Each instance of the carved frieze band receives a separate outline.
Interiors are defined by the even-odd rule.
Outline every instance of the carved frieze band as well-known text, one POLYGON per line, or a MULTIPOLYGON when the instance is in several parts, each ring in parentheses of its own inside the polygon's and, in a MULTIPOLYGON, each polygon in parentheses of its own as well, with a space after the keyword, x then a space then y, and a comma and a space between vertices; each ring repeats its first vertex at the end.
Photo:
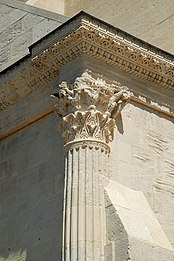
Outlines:
POLYGON ((116 66, 121 69, 131 73, 145 79, 161 84, 167 88, 171 90, 174 86, 174 63, 149 51, 134 45, 115 35, 103 30, 100 27, 94 28, 90 23, 81 25, 76 31, 71 33, 37 56, 33 60, 36 66, 43 67, 46 61, 48 67, 56 66, 58 63, 60 68, 65 64, 73 59, 81 53, 87 53, 98 59, 102 60, 108 64, 116 66))
POLYGON ((113 139, 115 124, 115 120, 119 114, 130 98, 130 93, 126 87, 121 87, 114 84, 111 85, 99 79, 95 79, 90 75, 87 72, 82 74, 82 76, 77 78, 74 83, 69 85, 65 82, 62 82, 59 86, 58 93, 53 95, 57 101, 55 108, 57 114, 62 117, 62 122, 58 128, 63 132, 63 136, 66 144, 73 141, 86 140, 93 140, 103 142, 108 144, 113 139))
MULTIPOLYGON (((5 80, 1 85, 0 105, 0 109, 6 108, 10 105, 15 103, 17 98, 18 99, 30 93, 35 89, 42 85, 49 83, 53 79, 57 78, 63 65, 72 60, 80 54, 85 53, 110 65, 114 66, 132 74, 163 86, 167 89, 174 91, 174 65, 172 55, 168 56, 163 52, 159 56, 157 48, 152 48, 149 44, 144 48, 139 39, 136 45, 133 37, 127 40, 126 33, 122 32, 122 36, 120 36, 117 29, 107 26, 103 23, 87 15, 82 15, 68 23, 59 30, 57 30, 57 35, 55 39, 48 48, 46 48, 33 57, 27 68, 22 69, 10 78, 5 80)), ((46 38, 43 42, 48 40, 46 38)))

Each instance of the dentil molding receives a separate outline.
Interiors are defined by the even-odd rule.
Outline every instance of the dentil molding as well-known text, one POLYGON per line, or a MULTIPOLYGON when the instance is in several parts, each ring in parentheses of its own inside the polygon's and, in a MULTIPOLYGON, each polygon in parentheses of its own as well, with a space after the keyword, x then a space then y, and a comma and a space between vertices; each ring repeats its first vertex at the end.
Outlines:
POLYGON ((53 66, 59 69, 64 65, 82 53, 86 53, 94 57, 107 63, 107 64, 115 66, 125 71, 150 81, 160 84, 168 89, 174 90, 174 64, 172 55, 170 56, 156 48, 137 39, 118 29, 114 28, 110 25, 104 23, 83 12, 73 20, 72 24, 68 24, 70 28, 64 28, 64 37, 42 52, 33 58, 34 66, 42 67, 47 61, 47 66, 49 67, 53 66))
POLYGON ((130 35, 83 12, 81 12, 41 40, 37 43, 30 47, 31 55, 25 59, 25 67, 16 66, 4 73, 1 79, 1 83, 0 110, 4 109, 13 104, 18 100, 24 97, 39 87, 47 84, 58 77, 63 66, 82 54, 87 54, 93 57, 97 60, 113 66, 138 77, 159 85, 171 91, 174 91, 174 67, 173 56, 130 35))

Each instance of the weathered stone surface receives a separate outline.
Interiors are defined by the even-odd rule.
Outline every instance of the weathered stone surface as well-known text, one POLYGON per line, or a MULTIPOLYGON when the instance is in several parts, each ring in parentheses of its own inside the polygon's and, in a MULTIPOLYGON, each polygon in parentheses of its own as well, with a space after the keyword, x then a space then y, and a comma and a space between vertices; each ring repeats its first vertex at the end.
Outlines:
POLYGON ((136 239, 137 238, 129 237, 129 260, 136 261, 140 261, 138 260, 145 261, 157 261, 155 260, 162 261, 173 261, 174 259, 174 251, 169 250, 165 248, 161 248, 153 244, 149 244, 148 242, 136 239))
POLYGON ((106 192, 105 196, 106 214, 106 235, 107 241, 106 239, 105 253, 105 257, 106 261, 113 261, 117 260, 120 261, 124 261, 129 260, 129 253, 128 251, 129 247, 128 234, 112 202, 106 192))
MULTIPOLYGON (((115 63, 116 60, 120 61, 120 53, 115 59, 108 52, 108 44, 113 43, 113 28, 84 15, 85 25, 88 30, 72 32, 73 25, 79 27, 77 22, 72 19, 69 28, 68 23, 61 30, 38 43, 33 49, 33 56, 39 69, 29 71, 31 63, 31 57, 3 75, 2 80, 9 83, 3 85, 2 92, 1 130, 0 177, 0 235, 4 235, 0 240, 0 260, 44 261, 61 259, 62 231, 62 211, 64 178, 63 155, 63 141, 57 130, 58 120, 52 115, 53 103, 49 97, 51 93, 56 92, 55 87, 59 86, 58 97, 63 97, 67 108, 71 107, 82 110, 81 114, 86 115, 90 106, 86 107, 92 101, 97 101, 97 90, 102 92, 100 88, 112 85, 116 81, 119 86, 124 86, 132 93, 130 102, 116 117, 115 139, 111 146, 112 157, 110 167, 105 165, 107 154, 109 150, 107 145, 97 141, 87 141, 87 146, 84 140, 67 146, 67 168, 65 172, 68 182, 65 186, 68 191, 65 203, 67 212, 67 246, 73 246, 71 250, 73 261, 84 256, 94 260, 103 258, 103 233, 105 229, 104 207, 103 196, 103 185, 100 178, 111 178, 112 202, 108 200, 106 205, 107 225, 107 241, 105 247, 105 256, 107 261, 115 260, 124 261, 131 260, 136 261, 143 260, 154 261, 173 260, 173 253, 171 245, 174 245, 173 171, 173 142, 174 138, 173 133, 173 93, 172 80, 160 82, 162 74, 172 79, 173 67, 167 71, 160 70, 159 64, 171 64, 172 57, 160 52, 162 56, 157 55, 159 50, 146 44, 147 50, 143 49, 142 42, 138 39, 138 47, 134 42, 128 41, 126 32, 119 42, 127 47, 134 46, 122 53, 122 65, 115 63), (75 92, 71 90, 71 83, 85 72, 90 72, 93 77, 99 81, 101 85, 93 84, 80 89, 74 84, 75 92), (144 59, 137 60, 136 51, 145 52, 150 58, 150 64, 144 59), (137 78, 137 67, 132 66, 128 74, 124 67, 129 68, 133 60, 142 66, 138 69, 141 77, 137 78), (78 50, 87 50, 89 54, 79 55, 78 50), (7 82, 11 75, 15 76, 13 82, 7 82), (66 80, 65 88, 60 84, 60 80, 66 80), (87 244, 89 256, 83 253, 87 244), (152 82, 143 77, 144 72, 150 78, 152 82), (156 76, 149 70, 151 65, 155 71, 156 76), (61 66, 57 72, 55 68, 61 62, 61 66), (98 85, 93 93, 90 88, 98 85), (63 34, 64 39, 59 42, 57 36, 61 38, 63 34), (122 184, 114 187, 115 181, 122 184), (65 37, 67 31, 70 41, 65 37), (86 91, 88 95, 80 95, 86 91), (76 239, 77 234, 82 241, 76 239), (84 239, 87 234, 88 243, 84 239), (101 248, 102 255, 98 255, 101 248), (84 101, 77 102, 78 98, 84 101), (83 39, 78 32, 83 34, 83 39), (87 43, 85 49, 83 43, 87 43)), ((8 35, 3 35, 4 39, 3 44, 8 40, 17 51, 13 54, 16 58, 18 47, 20 53, 24 51, 27 35, 23 35, 24 31, 36 27, 41 38, 43 25, 47 31, 48 19, 55 20, 47 16, 43 21, 41 14, 37 15, 31 7, 29 14, 26 8, 22 7, 21 17, 8 26, 8 35), (35 23, 30 22, 30 14, 35 23)), ((67 122, 77 132, 85 127, 91 134, 96 128, 96 117, 90 117, 90 125, 87 119, 77 126, 67 122)), ((97 107, 100 112, 113 114, 112 106, 97 107)), ((117 94, 115 90, 109 99, 114 98, 113 103, 117 108, 119 100, 115 99, 117 94)), ((67 117, 66 113, 62 113, 63 106, 60 102, 58 110, 60 116, 67 117)), ((9 14, 9 10, 2 0, 4 13, 9 14)), ((6 59, 7 55, 3 50, 2 60, 6 59)), ((8 0, 10 8, 14 7, 12 1, 8 0)), ((11 45, 6 51, 11 53, 11 45)), ((108 100, 106 94, 103 104, 108 100)), ((119 52, 114 43, 114 48, 119 52)), ((105 129, 103 124, 101 130, 105 129)))
POLYGON ((46 11, 42 11, 42 10, 32 6, 26 5, 15 0, 11 1, 12 0, 3 1, 5 0, 0 0, 0 15, 1 13, 0 22, 0 71, 4 69, 20 59, 29 53, 28 47, 51 31, 59 26, 62 22, 66 21, 66 17, 46 11))
POLYGON ((144 107, 139 107, 128 104, 122 114, 122 119, 120 118, 117 122, 117 138, 113 144, 111 145, 113 154, 112 163, 114 166, 113 178, 118 182, 133 189, 143 191, 145 194, 152 208, 171 243, 174 245, 174 230, 173 232, 174 221, 173 216, 174 216, 173 193, 174 182, 173 177, 173 160, 174 156, 173 152, 174 142, 174 136, 173 138, 174 128, 173 119, 166 117, 148 110, 144 110, 144 107))
POLYGON ((2 139, 6 137, 32 123, 48 114, 54 110, 54 103, 53 99, 50 98, 50 96, 55 90, 53 82, 50 87, 50 85, 49 85, 43 89, 44 88, 39 88, 37 91, 28 93, 29 90, 26 88, 22 89, 22 93, 17 92, 16 95, 18 98, 21 94, 21 98, 19 102, 17 102, 11 107, 6 110, 3 110, 1 113, 0 126, 1 124, 0 135, 0 139, 2 139), (22 99, 23 95, 25 96, 25 91, 28 94, 25 99, 22 99))
POLYGON ((121 261, 125 261, 129 260, 136 261, 142 260, 143 261, 154 261, 158 260, 163 261, 173 260, 174 256, 174 252, 169 242, 155 217, 154 213, 149 206, 142 192, 134 191, 117 183, 110 180, 110 182, 106 188, 106 214, 107 236, 107 244, 105 248, 105 260, 110 261, 116 260, 121 261), (126 216, 123 212, 124 208, 126 211, 126 216), (149 233, 148 237, 145 236, 149 233))
MULTIPOLYGON (((142 192, 133 190, 129 188, 123 186, 117 183, 112 180, 110 180, 109 184, 105 189, 113 207, 115 208, 116 212, 120 219, 128 236, 130 236, 138 239, 143 240, 161 247, 166 248, 170 250, 174 250, 173 249, 169 241, 159 223, 156 218, 145 197, 142 192)), ((106 208, 111 206, 107 202, 106 208)), ((109 221, 108 222, 109 227, 109 221)))
POLYGON ((53 113, 46 117, 5 139, 1 141, 0 152, 1 157, 0 162, 0 241, 0 260, 16 261, 18 260, 23 261, 40 260, 44 261, 53 260, 61 260, 61 256, 62 218, 63 190, 64 183, 63 160, 62 150, 63 146, 63 142, 56 129, 57 122, 53 113))
POLYGON ((65 15, 71 16, 81 10, 88 12, 99 18, 100 18, 121 29, 140 38, 169 52, 174 53, 174 48, 173 44, 174 40, 173 32, 174 16, 174 4, 172 1, 168 0, 164 2, 163 0, 158 1, 156 0, 151 1, 149 0, 132 1, 128 0, 124 1, 114 0, 110 0, 108 5, 108 2, 104 0, 99 1, 97 0, 83 0, 79 1, 73 0, 65 0, 65 15))
POLYGON ((38 0, 27 0, 29 1, 25 0, 26 4, 30 5, 34 5, 34 6, 48 10, 54 12, 61 14, 64 14, 64 2, 66 1, 62 0, 56 0, 58 1, 52 0, 44 0, 46 1, 38 0))

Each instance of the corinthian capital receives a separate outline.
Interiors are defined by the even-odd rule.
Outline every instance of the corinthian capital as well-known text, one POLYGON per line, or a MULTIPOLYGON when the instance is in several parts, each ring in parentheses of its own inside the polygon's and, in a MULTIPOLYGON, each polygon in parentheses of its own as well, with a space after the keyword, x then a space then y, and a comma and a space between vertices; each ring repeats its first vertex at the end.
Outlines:
POLYGON ((59 86, 58 93, 52 95, 57 98, 57 103, 55 107, 55 110, 58 115, 62 117, 62 122, 60 126, 59 126, 63 132, 63 136, 66 143, 77 140, 83 140, 85 139, 99 141, 106 143, 108 143, 113 140, 114 131, 115 125, 115 120, 119 114, 130 98, 130 93, 126 87, 115 84, 108 84, 104 81, 100 79, 95 79, 90 75, 88 73, 84 73, 81 77, 76 78, 75 82, 72 84, 67 84, 66 82, 62 82, 59 86))

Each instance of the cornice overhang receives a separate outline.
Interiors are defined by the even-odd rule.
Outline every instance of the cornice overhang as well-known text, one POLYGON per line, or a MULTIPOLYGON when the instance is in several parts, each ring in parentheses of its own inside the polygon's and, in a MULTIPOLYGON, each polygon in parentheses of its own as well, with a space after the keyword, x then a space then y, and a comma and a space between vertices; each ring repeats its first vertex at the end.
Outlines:
POLYGON ((159 85, 171 91, 174 91, 174 61, 173 56, 118 29, 90 15, 83 12, 81 12, 29 48, 31 54, 25 61, 25 66, 20 69, 15 66, 8 71, 4 72, 4 76, 2 80, 1 89, 1 109, 7 108, 10 105, 14 104, 23 91, 22 97, 32 92, 32 91, 40 86, 44 85, 57 78, 63 66, 71 61, 81 54, 87 54, 107 64, 118 68, 126 72, 159 85))
POLYGON ((124 32, 89 15, 81 11, 81 13, 59 30, 60 35, 63 33, 63 37, 41 53, 35 56, 33 59, 35 66, 40 66, 45 64, 46 61, 48 67, 49 65, 57 66, 59 70, 63 65, 72 60, 80 54, 82 53, 86 53, 110 65, 115 66, 125 71, 150 81, 160 84, 168 89, 174 90, 174 60, 173 56, 124 32), (63 28, 64 32, 60 32, 63 28))

